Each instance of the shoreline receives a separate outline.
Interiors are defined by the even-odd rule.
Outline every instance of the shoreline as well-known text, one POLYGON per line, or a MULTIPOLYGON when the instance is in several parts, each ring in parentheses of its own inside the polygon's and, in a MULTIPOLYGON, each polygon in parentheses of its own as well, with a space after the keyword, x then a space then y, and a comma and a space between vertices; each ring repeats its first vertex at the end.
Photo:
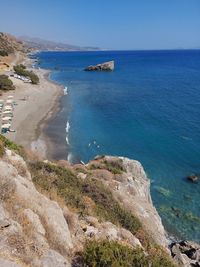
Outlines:
POLYGON ((56 115, 59 110, 60 106, 60 100, 63 93, 63 86, 50 79, 51 70, 48 70, 39 68, 39 69, 32 68, 32 60, 26 54, 23 59, 20 63, 22 63, 35 72, 39 77, 40 81, 38 85, 34 85, 22 82, 22 81, 15 78, 11 77, 11 79, 16 88, 14 91, 4 92, 2 98, 6 99, 8 95, 13 95, 15 100, 17 104, 14 109, 14 115, 12 123, 12 129, 16 130, 16 132, 9 132, 5 134, 5 136, 16 143, 24 146, 27 150, 32 151, 42 158, 52 159, 50 155, 52 150, 55 149, 50 139, 45 132, 47 126, 49 121, 56 115), (23 102, 23 98, 26 99, 23 102))

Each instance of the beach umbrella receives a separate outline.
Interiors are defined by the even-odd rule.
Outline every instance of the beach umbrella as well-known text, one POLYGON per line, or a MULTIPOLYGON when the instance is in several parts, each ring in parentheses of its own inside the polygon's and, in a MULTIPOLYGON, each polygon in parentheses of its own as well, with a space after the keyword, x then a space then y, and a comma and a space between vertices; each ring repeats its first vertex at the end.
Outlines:
POLYGON ((13 100, 8 100, 7 99, 6 104, 12 104, 13 102, 13 100))
POLYGON ((4 111, 3 112, 3 113, 8 114, 8 113, 12 113, 12 111, 6 110, 4 111))
POLYGON ((13 118, 6 116, 8 117, 3 117, 2 120, 3 121, 13 120, 11 119, 13 118))
POLYGON ((7 111, 3 111, 3 115, 7 115, 6 116, 9 114, 13 115, 12 111, 5 110, 7 111))
POLYGON ((3 124, 1 128, 8 129, 10 128, 11 124, 9 123, 5 124, 3 124))
POLYGON ((12 110, 12 107, 7 105, 6 107, 5 105, 5 110, 12 110))

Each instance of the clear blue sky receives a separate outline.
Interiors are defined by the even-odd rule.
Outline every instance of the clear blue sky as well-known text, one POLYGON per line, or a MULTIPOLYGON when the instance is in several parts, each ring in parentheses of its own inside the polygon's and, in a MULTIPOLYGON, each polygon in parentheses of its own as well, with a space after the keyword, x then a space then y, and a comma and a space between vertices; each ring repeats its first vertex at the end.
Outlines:
POLYGON ((18 36, 22 35, 26 35, 73 44, 84 46, 97 46, 109 49, 150 49, 193 48, 200 47, 200 0, 0 0, 0 31, 9 32, 18 36))

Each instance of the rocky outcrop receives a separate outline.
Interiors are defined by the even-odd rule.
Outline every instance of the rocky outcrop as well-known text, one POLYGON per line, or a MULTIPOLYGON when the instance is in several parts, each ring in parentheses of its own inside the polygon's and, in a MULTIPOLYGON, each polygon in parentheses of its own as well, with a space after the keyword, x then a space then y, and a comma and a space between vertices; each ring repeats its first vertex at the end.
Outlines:
MULTIPOLYGON (((73 255, 84 250, 85 242, 91 240, 102 241, 100 240, 116 241, 132 248, 144 248, 141 241, 130 231, 122 227, 117 223, 115 224, 92 215, 81 215, 74 210, 72 211, 61 201, 55 193, 55 198, 58 202, 53 201, 40 192, 36 188, 33 183, 31 174, 23 158, 10 150, 6 149, 5 155, 0 160, 0 262, 4 262, 5 266, 12 267, 32 266, 35 267, 70 267, 73 255)), ((110 190, 115 198, 127 209, 138 217, 149 234, 155 242, 163 247, 167 248, 167 242, 166 235, 159 216, 152 204, 149 189, 150 183, 140 163, 126 158, 110 157, 100 157, 86 165, 81 165, 71 166, 67 163, 63 162, 58 163, 69 171, 73 172, 75 176, 85 182, 92 177, 103 182, 105 186, 110 190)), ((49 166, 60 166, 48 162, 49 166)), ((53 177, 53 171, 47 174, 53 177)))
POLYGON ((113 71, 114 69, 114 61, 110 61, 108 62, 104 62, 106 63, 99 64, 92 66, 92 65, 87 67, 86 69, 85 67, 85 71, 113 71))
MULTIPOLYGON (((62 210, 56 202, 52 201, 37 191, 31 179, 31 176, 23 159, 18 155, 7 149, 3 160, 0 161, 0 229, 1 233, 0 238, 0 257, 5 256, 10 259, 19 259, 34 266, 32 260, 37 261, 38 262, 36 266, 50 266, 45 262, 52 261, 52 252, 46 253, 49 249, 57 249, 55 253, 57 256, 53 262, 60 261, 65 258, 61 255, 68 256, 73 248, 73 245, 70 232, 62 210)), ((61 265, 60 263, 51 266, 68 266, 70 265, 61 265)), ((66 258, 63 262, 67 262, 66 258)))
POLYGON ((180 242, 176 242, 171 244, 170 247, 172 256, 175 260, 180 266, 188 267, 197 266, 197 267, 200 266, 200 245, 197 244, 193 242, 187 241, 182 241, 180 242))
POLYGON ((199 177, 197 175, 193 174, 189 175, 187 178, 189 181, 194 183, 198 181, 199 177))
MULTIPOLYGON (((113 162, 121 160, 121 168, 124 170, 122 174, 116 174, 114 175, 110 172, 103 170, 94 170, 95 177, 99 177, 112 191, 113 193, 120 202, 127 209, 138 217, 147 231, 159 245, 167 247, 168 243, 165 231, 160 218, 154 206, 153 206, 150 194, 150 181, 147 177, 145 172, 141 164, 137 161, 121 157, 119 158, 107 156, 103 158, 103 160, 107 162, 113 162)), ((96 160, 89 163, 89 167, 92 164, 98 166, 102 159, 97 158, 96 160)))

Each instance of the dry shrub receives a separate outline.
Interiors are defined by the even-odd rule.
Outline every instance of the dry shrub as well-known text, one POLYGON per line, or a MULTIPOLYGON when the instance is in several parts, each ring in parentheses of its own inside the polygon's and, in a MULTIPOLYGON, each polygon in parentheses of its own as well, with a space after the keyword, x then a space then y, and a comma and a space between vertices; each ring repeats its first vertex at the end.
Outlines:
POLYGON ((0 158, 2 158, 5 152, 4 144, 0 139, 0 158))
POLYGON ((39 254, 36 252, 38 252, 34 244, 31 239, 28 239, 27 236, 16 233, 9 236, 7 240, 8 244, 12 249, 13 247, 13 256, 16 256, 26 264, 30 266, 31 263, 34 257, 35 257, 39 254))
POLYGON ((0 180, 0 199, 4 201, 5 201, 11 197, 15 190, 15 186, 17 186, 10 180, 4 181, 0 180))
POLYGON ((64 217, 68 225, 70 232, 74 232, 78 222, 77 223, 78 218, 77 220, 77 215, 71 211, 66 207, 64 207, 63 212, 64 217))
POLYGON ((39 161, 43 159, 41 155, 37 152, 29 149, 26 149, 25 151, 27 160, 35 162, 39 161))
POLYGON ((113 174, 109 171, 105 169, 100 169, 92 171, 92 173, 94 177, 102 180, 111 181, 113 178, 113 174))
POLYGON ((92 214, 93 211, 95 207, 95 203, 91 198, 87 196, 83 196, 82 200, 84 207, 85 210, 87 214, 92 214))
POLYGON ((23 162, 19 160, 9 160, 10 164, 11 164, 15 167, 17 171, 20 176, 25 177, 27 174, 27 168, 24 162, 23 162))

